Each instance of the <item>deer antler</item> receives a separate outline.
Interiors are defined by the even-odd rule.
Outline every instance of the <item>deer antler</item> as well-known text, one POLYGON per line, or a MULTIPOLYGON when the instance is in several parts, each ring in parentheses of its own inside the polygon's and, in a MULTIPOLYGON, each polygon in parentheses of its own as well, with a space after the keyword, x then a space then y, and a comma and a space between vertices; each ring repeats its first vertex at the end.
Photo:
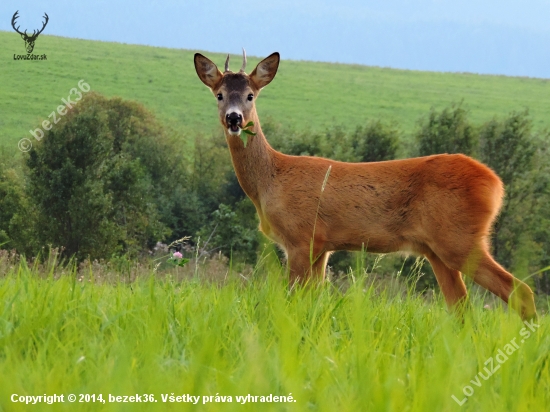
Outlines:
POLYGON ((35 35, 35 30, 33 30, 33 34, 32 37, 36 37, 43 31, 47 24, 49 20, 49 17, 46 12, 44 16, 43 16, 45 19, 45 23, 44 21, 43 26, 35 35))
MULTIPOLYGON (((245 49, 243 47, 243 63, 240 70, 242 72, 244 72, 246 65, 247 62, 245 49)), ((225 67, 224 70, 225 72, 229 71, 229 61, 230 57, 228 53, 225 63, 225 67)))
POLYGON ((13 27, 15 31, 21 35, 26 35, 26 30, 25 33, 23 33, 18 30, 20 26, 15 27, 16 21, 19 16, 18 15, 18 11, 16 11, 13 16, 12 19, 11 24, 12 22, 12 27, 13 27))
POLYGON ((225 63, 225 68, 224 70, 225 72, 229 71, 229 61, 230 57, 228 53, 225 63))
POLYGON ((19 16, 18 15, 18 11, 16 11, 13 16, 12 19, 12 26, 16 32, 23 36, 33 39, 35 38, 43 31, 47 24, 49 20, 49 17, 46 12, 43 17, 45 18, 45 23, 44 21, 43 26, 37 33, 36 30, 33 30, 33 34, 30 36, 27 35, 26 29, 24 33, 23 33, 19 31, 19 26, 15 27, 16 21, 19 16))
POLYGON ((246 64, 247 62, 245 49, 243 47, 243 62, 242 66, 240 70, 241 72, 245 72, 244 71, 246 67, 246 64))

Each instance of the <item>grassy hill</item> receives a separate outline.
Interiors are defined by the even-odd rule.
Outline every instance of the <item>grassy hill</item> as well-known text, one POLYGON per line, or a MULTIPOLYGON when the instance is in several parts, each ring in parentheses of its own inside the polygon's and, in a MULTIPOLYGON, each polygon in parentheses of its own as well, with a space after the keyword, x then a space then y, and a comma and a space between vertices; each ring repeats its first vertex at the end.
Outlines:
MULTIPOLYGON (((38 127, 83 78, 93 90, 108 96, 117 96, 142 102, 166 123, 180 130, 190 132, 200 129, 209 131, 218 126, 215 100, 197 78, 192 61, 193 51, 81 40, 42 35, 36 43, 34 54, 47 54, 47 61, 14 61, 13 54, 24 54, 24 45, 19 35, 11 32, 0 32, 0 42, 3 46, 0 91, 0 145, 15 148, 20 138, 29 136, 29 129, 38 127)), ((528 107, 537 127, 550 127, 550 80, 467 74, 410 71, 373 67, 283 60, 277 79, 263 91, 258 104, 260 117, 270 116, 277 121, 294 126, 298 129, 323 127, 334 122, 354 126, 372 117, 397 121, 406 132, 412 130, 419 117, 426 115, 431 107, 441 108, 454 101, 464 100, 474 122, 483 122, 494 116, 505 115, 510 111, 528 107)), ((225 56, 213 53, 204 53, 221 66, 225 56)), ((240 56, 234 55, 232 62, 232 68, 240 68, 240 56)), ((252 69, 259 59, 250 56, 248 68, 252 69)))

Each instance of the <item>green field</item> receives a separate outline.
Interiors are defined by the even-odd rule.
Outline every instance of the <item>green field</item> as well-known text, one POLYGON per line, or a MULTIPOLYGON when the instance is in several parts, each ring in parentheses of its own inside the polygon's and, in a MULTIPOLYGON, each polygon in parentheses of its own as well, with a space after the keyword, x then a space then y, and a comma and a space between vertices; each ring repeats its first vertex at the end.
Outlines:
MULTIPOLYGON (((217 127, 217 113, 214 99, 196 76, 193 65, 193 51, 81 40, 41 35, 36 43, 34 54, 47 54, 47 61, 13 61, 13 54, 21 54, 25 51, 20 36, 12 32, 0 32, 0 41, 3 45, 0 93, 0 145, 15 147, 21 137, 29 137, 29 130, 40 125, 83 78, 92 89, 109 97, 117 96, 142 102, 164 122, 182 132, 210 131, 217 127)), ((550 127, 550 80, 467 74, 423 72, 361 66, 283 60, 276 80, 263 91, 257 107, 261 118, 269 116, 276 121, 297 129, 322 128, 334 123, 355 126, 373 117, 396 122, 407 132, 413 130, 419 118, 426 115, 431 107, 441 108, 462 100, 471 111, 471 120, 480 123, 515 110, 529 108, 536 128, 550 127)), ((223 67, 224 55, 204 52, 219 65, 223 67)), ((239 69, 241 57, 234 54, 232 68, 239 69)), ((250 56, 249 72, 259 60, 250 56)))
POLYGON ((481 296, 476 297, 463 325, 445 310, 441 299, 429 299, 398 286, 398 280, 385 281, 385 288, 360 275, 345 292, 327 284, 319 288, 288 290, 281 271, 271 267, 267 276, 262 270, 246 274, 222 270, 215 274, 212 266, 195 269, 189 278, 173 271, 160 276, 141 275, 130 283, 125 276, 85 268, 78 275, 71 270, 49 267, 34 269, 1 260, 3 275, 0 282, 0 411, 58 410, 107 411, 175 410, 180 411, 499 411, 545 411, 550 409, 550 323, 546 315, 527 328, 515 313, 505 313, 500 304, 484 311, 481 296), (63 395, 65 403, 28 405, 10 401, 14 395, 63 395), (125 396, 145 393, 154 404, 110 403, 109 396, 125 396), (179 395, 200 396, 198 404, 163 402, 162 396, 179 395), (287 403, 260 403, 260 396, 286 396, 287 403), (80 394, 101 395, 105 402, 80 403, 80 394), (258 396, 254 402, 239 403, 237 396, 258 396), (77 394, 77 403, 68 403, 68 394, 77 394), (463 403, 461 408, 453 398, 463 403))

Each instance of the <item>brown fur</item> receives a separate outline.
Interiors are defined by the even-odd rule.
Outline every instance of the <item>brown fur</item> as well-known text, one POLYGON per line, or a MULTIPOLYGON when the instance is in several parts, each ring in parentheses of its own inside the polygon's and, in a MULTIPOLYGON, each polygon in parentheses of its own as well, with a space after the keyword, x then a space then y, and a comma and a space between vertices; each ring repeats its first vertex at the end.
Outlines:
POLYGON ((504 192, 501 180, 491 169, 473 159, 461 154, 447 154, 409 159, 368 163, 346 163, 323 158, 285 155, 273 149, 263 135, 254 103, 259 91, 273 79, 278 67, 279 55, 275 53, 259 63, 251 74, 227 72, 223 75, 212 62, 200 54, 195 55, 195 66, 200 78, 216 95, 220 92, 225 99, 218 102, 221 123, 224 128, 236 174, 243 189, 253 202, 259 215, 261 231, 284 249, 287 255, 291 282, 303 282, 311 278, 323 281, 329 253, 338 250, 359 250, 366 247, 369 252, 383 253, 405 251, 423 255, 430 261, 449 307, 461 307, 467 295, 461 272, 471 276, 477 283, 494 293, 517 310, 523 318, 533 318, 536 313, 531 289, 502 268, 490 255, 488 240, 492 224, 500 209, 504 192), (228 133, 225 115, 228 108, 237 105, 243 112, 243 124, 253 120, 255 136, 249 136, 246 149, 240 137, 228 133), (329 166, 331 169, 325 190, 321 190, 329 166), (251 92, 255 99, 250 103, 246 98, 251 92))

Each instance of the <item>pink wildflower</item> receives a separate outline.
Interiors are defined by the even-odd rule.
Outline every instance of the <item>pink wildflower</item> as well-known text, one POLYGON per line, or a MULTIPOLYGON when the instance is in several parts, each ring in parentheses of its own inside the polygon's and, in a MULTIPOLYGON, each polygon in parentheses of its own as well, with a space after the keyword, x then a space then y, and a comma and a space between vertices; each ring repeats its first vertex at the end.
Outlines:
POLYGON ((174 258, 180 259, 183 258, 183 257, 182 253, 178 252, 174 252, 173 257, 174 258))

